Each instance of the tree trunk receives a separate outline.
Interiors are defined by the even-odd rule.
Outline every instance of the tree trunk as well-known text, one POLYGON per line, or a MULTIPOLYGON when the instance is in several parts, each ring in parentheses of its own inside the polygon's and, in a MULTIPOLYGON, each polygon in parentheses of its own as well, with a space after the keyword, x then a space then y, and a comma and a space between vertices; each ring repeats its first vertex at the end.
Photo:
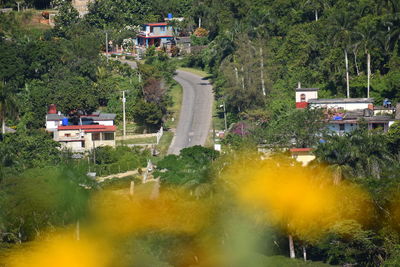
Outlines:
POLYGON ((244 75, 244 68, 243 67, 241 68, 242 74, 242 89, 245 90, 245 86, 244 75))
POLYGON ((80 241, 80 224, 79 220, 77 220, 76 229, 76 240, 79 241, 80 241))
POLYGON ((5 132, 5 118, 3 115, 2 122, 2 133, 4 136, 5 132))
POLYGON ((262 89, 263 95, 266 96, 265 82, 264 77, 264 68, 263 51, 261 44, 260 46, 260 50, 259 48, 260 54, 260 68, 261 66, 260 74, 262 89))
POLYGON ((307 261, 307 255, 306 248, 304 245, 302 246, 303 254, 304 261, 307 261))
POLYGON ((240 84, 239 83, 239 79, 238 70, 236 66, 234 68, 235 71, 236 85, 240 84))
POLYGON ((347 94, 347 98, 350 98, 349 80, 349 69, 348 56, 347 49, 344 49, 345 57, 346 73, 346 84, 347 94))
POLYGON ((290 254, 290 258, 294 259, 295 257, 295 252, 293 238, 291 235, 288 236, 289 240, 289 246, 290 254))
POLYGON ((315 9, 315 21, 318 21, 318 11, 319 10, 315 9))
POLYGON ((370 54, 371 53, 367 52, 367 73, 368 71, 367 78, 367 98, 371 97, 370 96, 370 85, 371 69, 371 59, 370 54))
POLYGON ((358 77, 360 74, 357 61, 357 51, 353 51, 354 55, 354 61, 356 69, 357 75, 358 77))

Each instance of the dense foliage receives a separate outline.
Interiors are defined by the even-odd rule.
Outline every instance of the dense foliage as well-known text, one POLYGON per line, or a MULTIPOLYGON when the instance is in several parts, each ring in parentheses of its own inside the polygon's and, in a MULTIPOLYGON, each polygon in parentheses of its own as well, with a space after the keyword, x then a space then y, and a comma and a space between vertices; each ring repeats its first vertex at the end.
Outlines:
MULTIPOLYGON (((28 5, 38 8, 46 8, 57 2, 59 12, 54 29, 40 31, 23 28, 16 13, 0 14, 0 120, 18 131, 13 134, 3 134, 0 145, 1 172, 0 183, 0 245, 29 241, 58 226, 68 227, 85 217, 88 195, 97 188, 87 177, 88 165, 82 160, 72 160, 68 152, 60 152, 57 144, 42 130, 48 105, 55 103, 58 109, 66 114, 87 113, 100 109, 117 114, 117 123, 122 120, 121 95, 124 90, 127 97, 127 119, 143 126, 148 131, 157 130, 165 121, 171 101, 168 93, 173 81, 175 63, 163 52, 150 48, 136 70, 117 61, 108 60, 98 52, 105 50, 104 40, 105 34, 118 45, 136 33, 138 24, 161 20, 169 13, 187 18, 183 23, 173 23, 185 33, 192 33, 192 53, 182 60, 183 65, 205 69, 212 74, 217 101, 226 107, 230 131, 223 143, 233 150, 223 156, 213 150, 197 146, 183 150, 179 156, 170 155, 158 161, 154 179, 159 177, 162 189, 178 188, 189 193, 189 203, 206 203, 213 208, 200 239, 194 234, 164 234, 148 232, 140 237, 127 237, 121 244, 120 256, 129 262, 137 258, 135 248, 139 247, 159 266, 198 264, 199 247, 211 239, 228 251, 231 260, 246 259, 240 266, 259 260, 259 265, 280 265, 264 255, 288 255, 287 236, 293 237, 297 256, 307 251, 308 259, 339 265, 350 264, 363 266, 398 265, 400 261, 399 171, 400 127, 396 122, 388 132, 358 130, 343 136, 330 136, 325 134, 321 110, 294 110, 294 89, 300 81, 303 87, 319 87, 321 97, 365 97, 370 93, 377 103, 388 97, 395 105, 400 99, 400 20, 399 1, 347 0, 254 0, 250 1, 222 0, 126 1, 96 0, 91 3, 87 17, 80 18, 69 1, 26 1, 28 5), (260 223, 261 219, 249 222, 235 204, 228 190, 246 185, 246 177, 237 184, 225 176, 232 163, 240 163, 236 174, 244 170, 255 170, 263 164, 255 150, 258 143, 274 149, 293 147, 314 147, 316 158, 310 168, 326 165, 333 185, 352 183, 370 196, 372 209, 355 211, 368 215, 369 221, 339 220, 319 239, 309 239, 288 230, 288 226, 260 223), (241 254, 243 246, 252 251, 247 255, 241 254), (246 149, 254 154, 239 154, 246 149)), ((89 156, 91 170, 107 175, 144 166, 149 155, 145 152, 125 147, 98 147, 89 156)), ((288 155, 283 154, 274 168, 297 165, 288 155)), ((343 202, 360 198, 364 195, 343 195, 343 202)), ((15 7, 14 1, 0 1, 0 7, 15 7)))

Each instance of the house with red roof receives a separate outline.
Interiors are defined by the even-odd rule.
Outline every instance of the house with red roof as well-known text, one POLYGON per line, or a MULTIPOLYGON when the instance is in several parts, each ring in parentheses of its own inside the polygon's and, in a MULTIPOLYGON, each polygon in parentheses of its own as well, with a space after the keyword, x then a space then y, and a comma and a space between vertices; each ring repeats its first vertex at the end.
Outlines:
POLYGON ((151 47, 149 46, 161 47, 166 44, 171 42, 174 38, 173 33, 173 27, 166 22, 160 23, 150 23, 142 25, 142 29, 137 36, 137 45, 144 47, 151 47))
POLYGON ((95 112, 88 115, 68 116, 62 115, 59 111, 58 113, 55 105, 51 105, 46 116, 46 131, 53 133, 53 139, 61 144, 61 148, 69 149, 73 152, 84 152, 100 146, 107 146, 116 147, 115 139, 116 127, 114 122, 116 115, 107 113, 95 112))

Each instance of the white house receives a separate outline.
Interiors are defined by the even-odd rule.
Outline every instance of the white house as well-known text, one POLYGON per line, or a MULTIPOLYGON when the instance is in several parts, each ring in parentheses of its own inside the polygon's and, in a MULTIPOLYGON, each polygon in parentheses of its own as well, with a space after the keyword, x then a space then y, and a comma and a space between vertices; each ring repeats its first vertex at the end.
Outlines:
POLYGON ((46 116, 46 130, 53 133, 53 139, 61 144, 62 148, 70 149, 74 152, 83 152, 99 146, 110 146, 115 147, 115 137, 116 127, 114 126, 115 114, 96 112, 89 115, 80 115, 82 116, 72 118, 65 116, 58 112, 55 105, 50 105, 48 113, 46 116))
POLYGON ((299 83, 299 87, 295 89, 295 93, 296 105, 297 108, 305 108, 307 107, 314 108, 333 109, 350 111, 367 109, 373 107, 374 99, 370 98, 345 98, 323 99, 318 99, 318 88, 301 88, 301 85, 299 83))
POLYGON ((364 123, 370 130, 381 128, 385 133, 394 122, 394 109, 381 107, 374 107, 374 99, 370 98, 346 98, 324 99, 318 99, 318 88, 301 88, 300 84, 295 90, 296 108, 300 109, 309 108, 320 108, 325 110, 327 119, 327 128, 332 132, 341 135, 345 133, 350 132, 359 127, 360 123, 364 123))

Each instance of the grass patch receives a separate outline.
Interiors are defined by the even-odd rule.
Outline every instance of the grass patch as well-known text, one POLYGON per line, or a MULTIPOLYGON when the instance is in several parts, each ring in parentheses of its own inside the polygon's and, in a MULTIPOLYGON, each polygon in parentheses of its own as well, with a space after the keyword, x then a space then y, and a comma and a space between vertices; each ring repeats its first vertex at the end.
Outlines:
POLYGON ((179 83, 175 83, 171 88, 169 93, 172 99, 173 105, 169 108, 169 112, 171 115, 170 119, 166 122, 166 127, 169 128, 176 128, 178 123, 182 104, 183 89, 181 85, 179 83))
MULTIPOLYGON (((245 258, 239 259, 240 263, 236 262, 237 266, 241 266, 262 267, 268 266, 291 267, 301 267, 305 266, 316 267, 327 267, 332 265, 327 264, 320 262, 315 262, 309 261, 305 262, 301 259, 291 259, 287 257, 281 256, 266 256, 261 254, 255 253, 251 253, 245 258)), ((232 259, 226 259, 217 257, 213 257, 209 259, 209 260, 198 265, 196 267, 214 266, 217 261, 221 266, 221 262, 225 266, 231 266, 233 262, 232 263, 232 259)))
POLYGON ((136 176, 129 176, 121 178, 115 178, 109 179, 101 183, 101 185, 102 189, 107 190, 117 190, 129 188, 130 186, 131 181, 134 181, 136 185, 142 182, 140 177, 135 175, 136 176))
POLYGON ((153 137, 137 138, 124 140, 120 140, 116 141, 116 144, 119 145, 138 144, 155 144, 157 140, 157 138, 155 136, 153 137))
POLYGON ((189 68, 185 67, 181 67, 177 69, 179 70, 186 71, 200 76, 204 78, 211 78, 212 76, 213 75, 209 73, 199 69, 189 68))
POLYGON ((15 12, 17 20, 19 21, 22 28, 26 30, 37 30, 41 32, 42 32, 51 28, 50 24, 46 24, 40 23, 40 20, 45 20, 42 16, 42 10, 29 9, 21 12, 15 12))
POLYGON ((160 142, 157 146, 157 149, 160 153, 159 157, 163 157, 163 156, 167 155, 169 147, 172 141, 174 134, 175 133, 165 131, 162 138, 161 138, 160 142))

